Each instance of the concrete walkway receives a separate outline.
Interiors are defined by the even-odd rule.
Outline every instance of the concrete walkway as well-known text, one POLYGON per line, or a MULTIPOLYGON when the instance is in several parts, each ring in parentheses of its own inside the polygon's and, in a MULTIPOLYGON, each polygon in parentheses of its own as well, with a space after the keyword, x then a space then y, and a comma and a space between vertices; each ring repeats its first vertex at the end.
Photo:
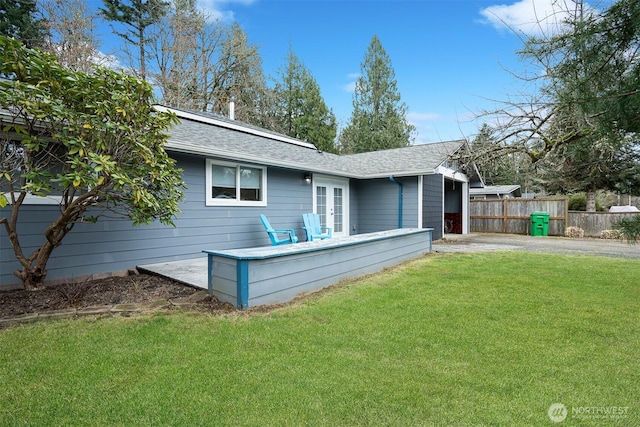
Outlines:
POLYGON ((578 239, 552 236, 542 237, 537 237, 522 235, 483 233, 474 233, 466 235, 447 234, 444 239, 434 242, 432 251, 441 253, 462 252, 471 252, 505 250, 512 250, 533 252, 616 257, 621 258, 640 259, 640 244, 630 244, 616 240, 610 240, 591 238, 578 239))

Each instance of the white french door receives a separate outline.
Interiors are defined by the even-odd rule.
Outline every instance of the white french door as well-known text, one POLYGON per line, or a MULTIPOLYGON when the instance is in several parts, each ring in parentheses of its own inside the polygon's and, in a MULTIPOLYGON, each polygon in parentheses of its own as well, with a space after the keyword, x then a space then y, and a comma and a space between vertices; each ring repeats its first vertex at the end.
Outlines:
POLYGON ((313 206, 314 212, 319 215, 322 226, 332 228, 334 237, 349 236, 348 209, 348 202, 349 198, 348 191, 348 180, 314 176, 313 206))

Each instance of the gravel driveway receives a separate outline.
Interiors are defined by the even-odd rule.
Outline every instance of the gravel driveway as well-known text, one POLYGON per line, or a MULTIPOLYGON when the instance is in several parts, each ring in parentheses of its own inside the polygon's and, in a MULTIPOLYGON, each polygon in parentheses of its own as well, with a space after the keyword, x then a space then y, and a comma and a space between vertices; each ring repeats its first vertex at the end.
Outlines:
POLYGON ((522 235, 478 233, 464 235, 452 234, 446 234, 444 238, 433 243, 433 252, 447 253, 458 252, 470 252, 514 250, 544 253, 555 253, 579 255, 607 256, 634 259, 640 259, 640 244, 635 245, 615 240, 609 240, 590 238, 579 239, 551 236, 537 237, 522 235))

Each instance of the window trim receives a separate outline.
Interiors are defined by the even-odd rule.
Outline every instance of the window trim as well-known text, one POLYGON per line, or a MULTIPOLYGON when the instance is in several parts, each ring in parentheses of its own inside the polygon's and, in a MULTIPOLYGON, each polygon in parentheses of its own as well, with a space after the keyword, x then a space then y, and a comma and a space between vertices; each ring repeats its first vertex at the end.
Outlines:
MULTIPOLYGON (((57 195, 53 195, 39 196, 32 194, 27 194, 22 203, 22 205, 60 205, 62 202, 62 196, 57 195)), ((11 199, 11 192, 5 192, 4 194, 8 201, 8 206, 12 206, 11 199)), ((16 198, 19 197, 20 192, 15 192, 13 193, 16 198)), ((76 196, 74 199, 78 198, 76 196)))
POLYGON ((267 168, 263 166, 241 163, 222 161, 211 159, 206 159, 205 166, 205 202, 206 206, 258 206, 263 207, 267 206, 267 168), (228 167, 234 167, 236 170, 236 199, 219 199, 213 198, 211 194, 212 182, 212 165, 228 167), (243 167, 261 170, 261 194, 263 200, 255 201, 248 201, 239 199, 241 193, 240 189, 239 170, 243 167))

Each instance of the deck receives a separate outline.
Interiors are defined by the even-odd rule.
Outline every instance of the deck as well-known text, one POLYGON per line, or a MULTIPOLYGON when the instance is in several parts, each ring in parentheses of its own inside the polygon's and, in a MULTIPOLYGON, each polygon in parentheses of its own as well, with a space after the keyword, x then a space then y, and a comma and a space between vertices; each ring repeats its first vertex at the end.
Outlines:
POLYGON ((381 232, 355 235, 346 237, 288 245, 226 250, 204 250, 204 256, 194 259, 137 266, 140 271, 162 275, 194 287, 206 289, 221 301, 230 302, 241 309, 259 305, 286 302, 301 294, 315 291, 343 280, 377 272, 385 268, 422 255, 432 251, 432 229, 398 229, 381 232))

